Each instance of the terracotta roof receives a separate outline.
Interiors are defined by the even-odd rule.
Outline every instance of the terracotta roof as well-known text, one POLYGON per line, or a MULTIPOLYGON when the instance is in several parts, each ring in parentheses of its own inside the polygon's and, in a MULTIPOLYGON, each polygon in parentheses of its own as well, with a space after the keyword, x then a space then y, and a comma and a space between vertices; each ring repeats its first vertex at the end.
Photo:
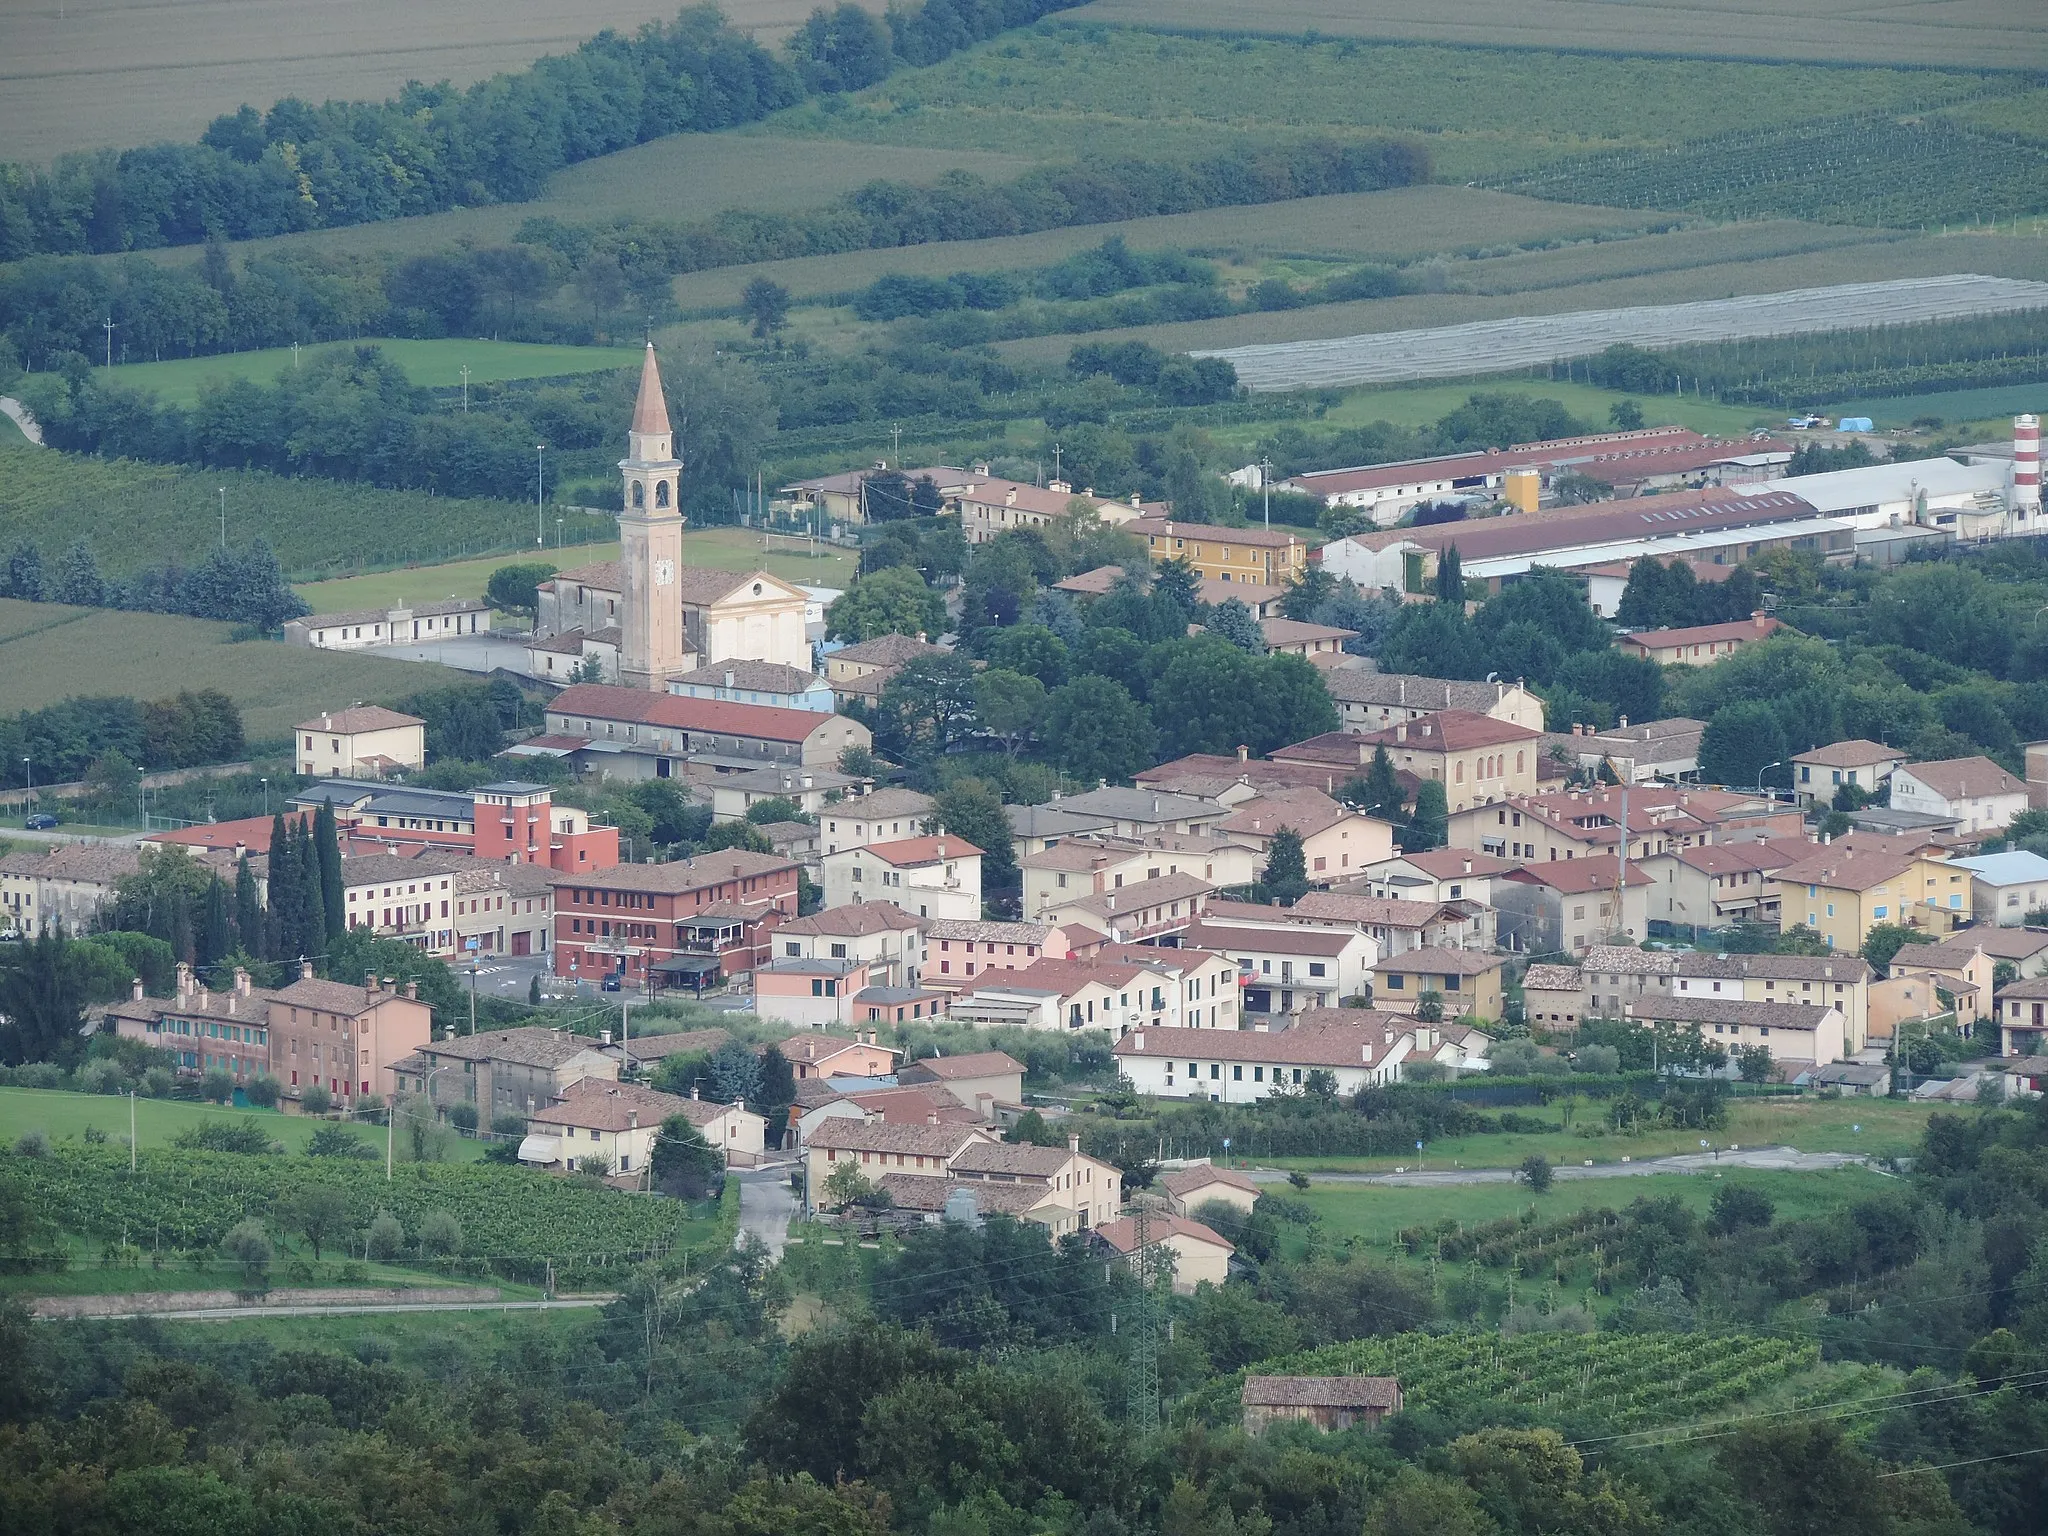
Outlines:
POLYGON ((346 709, 330 712, 299 723, 296 729, 300 731, 323 732, 334 734, 349 734, 411 726, 424 726, 425 722, 421 719, 379 706, 359 704, 346 709))
MULTIPOLYGON (((1335 892, 1315 892, 1311 891, 1286 910, 1299 919, 1324 920, 1356 925, 1419 929, 1439 919, 1447 909, 1443 903, 1371 897, 1335 892)), ((1211 913, 1235 916, 1237 904, 1211 903, 1211 913)))
POLYGON ((1024 1065, 1000 1050, 965 1054, 957 1056, 924 1058, 906 1065, 898 1077, 927 1076, 938 1081, 952 1081, 1024 1072, 1024 1065))
MULTIPOLYGON (((1584 894, 1612 889, 1617 882, 1617 858, 1610 853, 1579 859, 1550 861, 1526 866, 1503 876, 1508 881, 1545 886, 1565 894, 1584 894)), ((1631 860, 1627 867, 1626 885, 1632 886, 1652 886, 1656 882, 1639 868, 1639 861, 1631 860)))
POLYGON ((780 855, 730 849, 702 853, 690 859, 653 864, 630 863, 584 872, 550 872, 550 883, 557 887, 566 886, 673 894, 797 868, 793 861, 780 855))
POLYGON ((526 864, 512 865, 493 860, 480 862, 472 860, 468 865, 457 868, 453 889, 460 894, 495 892, 513 896, 528 897, 551 892, 550 870, 544 865, 526 864))
POLYGON ((926 817, 930 815, 934 802, 931 796, 918 791, 900 788, 885 788, 828 805, 823 813, 827 817, 858 820, 873 820, 890 817, 926 817))
POLYGON ((880 932, 897 932, 918 929, 924 922, 890 903, 866 902, 824 909, 814 915, 784 923, 775 931, 782 936, 799 935, 803 936, 858 937, 880 932))
POLYGON ((344 887, 363 886, 385 881, 418 881, 425 878, 455 875, 475 869, 474 857, 457 857, 454 850, 437 849, 431 854, 423 853, 413 856, 385 853, 352 855, 341 860, 341 876, 344 887))
POLYGON ((1061 1171, 1074 1155, 1066 1146, 1048 1147, 1018 1143, 982 1143, 964 1148, 951 1165, 955 1171, 980 1174, 1005 1174, 1010 1176, 1048 1180, 1061 1171))
POLYGON ((607 591, 623 591, 622 565, 619 560, 590 563, 559 572, 549 582, 559 590, 564 583, 585 586, 607 591))
POLYGON ((1205 921, 1197 921, 1184 931, 1183 938, 1190 944, 1223 953, 1246 951, 1338 957, 1349 947, 1364 942, 1362 935, 1351 929, 1304 926, 1258 928, 1224 927, 1205 921))
POLYGON ((1486 877, 1504 873, 1518 866, 1513 861, 1482 852, 1450 848, 1395 855, 1397 859, 1435 878, 1486 877))
POLYGON ((1302 534, 1286 530, 1249 527, 1236 528, 1213 524, 1176 522, 1169 518, 1143 517, 1124 524, 1124 531, 1141 538, 1180 538, 1186 541, 1212 542, 1216 544, 1281 549, 1307 542, 1302 534))
POLYGON ((800 694, 825 685, 822 679, 808 671, 780 664, 755 660, 731 659, 701 666, 692 671, 668 678, 669 692, 690 686, 739 689, 784 694, 800 694))
POLYGON ((1505 963, 1502 958, 1477 951, 1435 946, 1422 946, 1383 959, 1371 969, 1376 974, 1394 973, 1417 974, 1480 975, 1501 968, 1505 963))
POLYGON ((1692 1024, 1730 1023, 1773 1028, 1813 1030, 1825 1009, 1797 1004, 1681 995, 1648 995, 1625 1003, 1629 1017, 1692 1024))
POLYGON ((2023 927, 1997 927, 1988 925, 1964 929, 1945 938, 1937 945, 1915 948, 1911 956, 1916 963, 1927 963, 1938 953, 1953 957, 1953 963, 1960 964, 1967 960, 1971 951, 1977 950, 1994 959, 2026 960, 2048 949, 2048 931, 2023 927))
POLYGON ((1020 1216, 1054 1199, 1053 1193, 1038 1183, 1013 1184, 980 1180, 963 1181, 891 1171, 877 1181, 880 1188, 890 1195, 895 1206, 903 1210, 941 1212, 955 1193, 964 1192, 973 1199, 978 1214, 1020 1216))
POLYGON ((820 1150, 866 1151, 941 1157, 949 1161, 969 1145, 985 1140, 983 1134, 970 1126, 956 1125, 869 1123, 842 1117, 831 1117, 808 1135, 807 1145, 820 1150))
MULTIPOLYGON (((1169 873, 1098 893, 1086 894, 1049 904, 1054 908, 1077 908, 1105 917, 1124 916, 1153 907, 1184 901, 1192 902, 1217 887, 1188 873, 1169 873)), ((1189 915, 1195 915, 1191 905, 1189 915)))
MULTIPOLYGON (((1156 1245, 1175 1237, 1186 1238, 1235 1253, 1234 1245, 1206 1225, 1187 1218, 1162 1212, 1152 1213, 1148 1219, 1150 1244, 1156 1245)), ((1096 1236, 1120 1253, 1131 1254, 1138 1250, 1137 1222, 1132 1218, 1126 1217, 1095 1228, 1096 1236)))
POLYGON ((931 921, 926 929, 927 940, 938 939, 1042 946, 1053 929, 1046 924, 947 919, 931 921))
MULTIPOLYGON (((1352 1068, 1377 1064, 1391 1047, 1399 1045, 1416 1026, 1404 1019, 1398 1026, 1389 1022, 1351 1026, 1298 1027, 1280 1031, 1172 1028, 1136 1028, 1114 1043, 1112 1055, 1173 1060, 1208 1060, 1328 1068, 1352 1068)), ((1384 1020, 1386 1016, 1360 1012, 1360 1018, 1384 1020)))
POLYGON ((65 843, 54 846, 41 856, 33 871, 40 879, 73 881, 97 885, 111 885, 138 872, 141 866, 140 849, 132 845, 65 843))
POLYGON ((1861 738, 1854 738, 1796 753, 1793 759, 1795 763, 1832 768, 1859 767, 1890 759, 1902 759, 1906 755, 1902 750, 1861 738))
POLYGON ((1247 1376, 1241 1390, 1241 1401, 1246 1406, 1287 1407, 1356 1408, 1395 1411, 1401 1406, 1402 1397, 1398 1381, 1390 1377, 1354 1376, 1337 1377, 1247 1376))
POLYGON ((860 1041, 814 1031, 791 1037, 779 1043, 779 1048, 787 1060, 814 1064, 828 1061, 850 1050, 863 1048, 881 1050, 893 1058, 901 1054, 892 1048, 866 1045, 860 1041))
POLYGON ((1197 1190, 1221 1184, 1257 1195, 1261 1189, 1246 1174, 1208 1164, 1176 1170, 1162 1175, 1158 1182, 1169 1193, 1183 1198, 1197 1190))
POLYGON ((1830 886, 1841 889, 1865 890, 1898 879, 1914 867, 1913 855, 1837 844, 1818 849, 1811 857, 1785 865, 1776 872, 1777 881, 1786 885, 1808 884, 1830 886))
POLYGON ((545 706, 550 715, 642 724, 755 739, 799 743, 839 717, 821 712, 714 699, 697 699, 601 684, 577 684, 563 690, 545 706))
POLYGON ((1224 833, 1269 837, 1283 829, 1293 830, 1306 838, 1346 819, 1352 813, 1323 792, 1311 788, 1297 787, 1269 791, 1237 805, 1219 827, 1224 833))
POLYGON ((132 999, 124 998, 104 1006, 106 1016, 151 1021, 167 1016, 263 1023, 267 1018, 267 1004, 282 995, 273 990, 252 986, 247 994, 212 989, 196 990, 181 997, 132 999))
POLYGON ((1624 647, 1633 646, 1651 650, 1765 638, 1785 627, 1778 619, 1766 616, 1708 625, 1641 631, 1622 636, 1619 642, 1624 647))
POLYGON ((1337 627, 1298 621, 1285 618, 1269 618, 1258 621, 1268 647, 1275 649, 1317 640, 1335 640, 1339 642, 1357 637, 1359 632, 1337 627))
MULTIPOLYGON (((1365 746, 1364 762, 1372 761, 1372 748, 1379 745, 1436 751, 1461 751, 1481 747, 1531 742, 1541 738, 1542 732, 1469 710, 1445 709, 1417 720, 1348 738, 1365 746)), ((1293 754, 1296 748, 1282 748, 1273 755, 1283 757, 1293 754)))
POLYGON ((1580 956, 1580 968, 1585 971, 1621 975, 1667 975, 1673 972, 1677 957, 1669 951, 1648 951, 1625 945, 1593 945, 1580 956))
POLYGON ((828 663, 834 660, 881 666, 899 666, 922 656, 943 654, 942 648, 910 636, 891 633, 846 646, 828 656, 828 663))
POLYGON ((643 434, 667 434, 671 429, 654 348, 651 339, 646 346, 630 431, 643 434))
POLYGON ((1673 953, 1671 975, 1692 979, 1736 979, 1752 976, 1769 979, 1851 984, 1867 983, 1875 975, 1872 967, 1860 957, 1848 955, 1808 956, 1768 954, 1739 954, 1719 955, 1681 952, 1673 953))
MULTIPOLYGON (((933 835, 867 845, 864 851, 889 864, 899 867, 918 867, 940 863, 950 859, 961 859, 982 856, 983 850, 958 835, 933 835)), ((844 852, 857 852, 863 850, 844 850, 844 852)))
POLYGON ((1751 842, 1707 844, 1673 850, 1651 857, 1671 857, 1688 866, 1710 875, 1744 871, 1774 872, 1811 855, 1815 845, 1794 839, 1769 839, 1751 842))
MULTIPOLYGON (((529 1115, 531 1123, 569 1126, 613 1132, 625 1131, 636 1126, 655 1127, 672 1115, 683 1113, 690 1100, 632 1084, 585 1077, 568 1086, 559 1103, 551 1104, 529 1115)), ((719 1112, 729 1106, 705 1106, 719 1112)))
POLYGON ((1907 774, 1945 800, 1969 799, 1997 795, 2026 795, 2028 786, 1987 757, 1972 756, 1957 759, 1908 764, 1895 772, 1907 774))
POLYGON ((709 1054, 733 1038, 724 1028, 711 1028, 631 1037, 617 1047, 639 1061, 655 1061, 677 1054, 709 1054))
POLYGON ((1121 566, 1106 565, 1054 582, 1054 589, 1084 596, 1099 596, 1109 593, 1127 574, 1121 566))
POLYGON ((1528 967, 1522 979, 1524 991, 1577 991, 1581 984, 1581 970, 1572 966, 1553 964, 1535 964, 1528 967))
POLYGON ((913 1086, 893 1089, 879 1089, 838 1097, 859 1106, 865 1116, 893 1125, 980 1125, 980 1118, 942 1089, 921 1089, 913 1086))
POLYGON ((503 1061, 515 1064, 553 1069, 561 1066, 583 1052, 600 1052, 597 1038, 535 1027, 529 1027, 456 1036, 423 1046, 422 1054, 473 1061, 503 1061))

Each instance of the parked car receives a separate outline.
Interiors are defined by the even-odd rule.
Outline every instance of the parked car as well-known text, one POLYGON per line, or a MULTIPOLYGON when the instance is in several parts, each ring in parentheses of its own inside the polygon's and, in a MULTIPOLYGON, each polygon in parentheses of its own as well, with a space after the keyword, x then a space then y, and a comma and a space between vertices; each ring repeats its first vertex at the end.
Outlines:
POLYGON ((605 992, 619 992, 621 988, 621 978, 616 972, 604 974, 601 983, 601 990, 605 992))
POLYGON ((26 830, 53 830, 61 824, 56 816, 46 813, 37 813, 27 817, 22 824, 26 830))

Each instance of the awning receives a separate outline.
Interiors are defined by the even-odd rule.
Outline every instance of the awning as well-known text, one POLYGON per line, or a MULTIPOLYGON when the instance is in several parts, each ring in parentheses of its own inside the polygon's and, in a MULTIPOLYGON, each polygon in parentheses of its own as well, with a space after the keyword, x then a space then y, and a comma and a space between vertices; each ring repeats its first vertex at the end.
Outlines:
POLYGON ((519 1161, 548 1165, 559 1161, 559 1142, 557 1138, 543 1135, 529 1134, 521 1142, 517 1155, 519 1161))
POLYGON ((681 957, 675 957, 652 964, 649 968, 652 973, 666 977, 679 977, 686 980, 714 976, 720 971, 720 961, 716 958, 697 959, 681 957))

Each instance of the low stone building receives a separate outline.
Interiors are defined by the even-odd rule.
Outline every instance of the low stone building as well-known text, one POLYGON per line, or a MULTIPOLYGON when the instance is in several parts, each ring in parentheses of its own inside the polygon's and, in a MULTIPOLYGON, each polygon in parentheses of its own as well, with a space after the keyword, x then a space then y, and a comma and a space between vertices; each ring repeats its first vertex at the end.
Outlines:
POLYGON ((1355 1376, 1340 1377, 1248 1376, 1242 1388, 1243 1429, 1249 1434, 1257 1434, 1275 1422, 1306 1421, 1325 1431, 1346 1430, 1356 1425, 1377 1426, 1385 1417, 1402 1411, 1403 1396, 1397 1379, 1389 1377, 1355 1376))

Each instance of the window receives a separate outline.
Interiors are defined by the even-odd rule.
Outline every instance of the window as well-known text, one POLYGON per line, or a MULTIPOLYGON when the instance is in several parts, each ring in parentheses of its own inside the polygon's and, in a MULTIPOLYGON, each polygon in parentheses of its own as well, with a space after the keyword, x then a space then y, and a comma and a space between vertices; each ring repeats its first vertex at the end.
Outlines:
POLYGON ((1319 962, 1311 962, 1308 967, 1308 972, 1311 977, 1319 978, 1326 976, 1326 964, 1319 962))
POLYGON ((1242 1065, 1233 1065, 1232 1076, 1232 1081, 1242 1081, 1242 1065))

